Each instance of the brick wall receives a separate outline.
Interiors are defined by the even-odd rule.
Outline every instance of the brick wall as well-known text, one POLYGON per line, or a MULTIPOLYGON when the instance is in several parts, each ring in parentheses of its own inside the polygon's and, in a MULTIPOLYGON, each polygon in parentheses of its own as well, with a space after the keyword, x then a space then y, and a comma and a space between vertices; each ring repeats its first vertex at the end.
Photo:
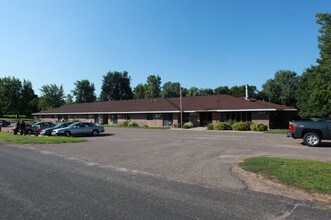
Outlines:
POLYGON ((268 112, 252 112, 252 122, 256 123, 260 123, 265 125, 269 127, 267 128, 270 128, 270 113, 268 112))

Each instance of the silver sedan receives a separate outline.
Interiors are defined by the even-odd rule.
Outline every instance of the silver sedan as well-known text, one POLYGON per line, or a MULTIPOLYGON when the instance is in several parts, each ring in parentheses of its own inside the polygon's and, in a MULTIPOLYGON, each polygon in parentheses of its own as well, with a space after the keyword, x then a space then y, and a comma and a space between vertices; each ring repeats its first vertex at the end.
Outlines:
POLYGON ((93 123, 83 122, 76 122, 64 128, 54 129, 51 134, 54 136, 57 135, 73 136, 76 135, 91 135, 96 136, 100 133, 104 132, 105 130, 103 126, 98 126, 93 123))

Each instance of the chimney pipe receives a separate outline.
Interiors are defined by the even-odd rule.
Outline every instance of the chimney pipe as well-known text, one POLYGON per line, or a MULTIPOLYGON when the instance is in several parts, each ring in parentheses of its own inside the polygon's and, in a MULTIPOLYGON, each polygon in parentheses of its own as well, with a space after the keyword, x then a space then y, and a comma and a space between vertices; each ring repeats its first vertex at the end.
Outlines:
POLYGON ((245 100, 248 101, 250 100, 249 95, 249 91, 248 90, 249 86, 247 83, 245 86, 246 97, 245 95, 245 100))

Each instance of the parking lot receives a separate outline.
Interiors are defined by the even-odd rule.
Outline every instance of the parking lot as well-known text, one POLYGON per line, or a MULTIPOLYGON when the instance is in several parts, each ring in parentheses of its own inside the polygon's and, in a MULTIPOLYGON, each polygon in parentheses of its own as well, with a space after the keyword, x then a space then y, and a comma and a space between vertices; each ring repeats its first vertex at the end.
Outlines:
POLYGON ((233 166, 239 160, 247 157, 256 156, 275 156, 293 158, 298 158, 329 161, 331 160, 331 142, 325 142, 321 147, 315 148, 310 148, 301 144, 302 140, 295 140, 287 138, 286 135, 248 132, 232 132, 181 130, 136 129, 130 128, 106 128, 105 134, 95 137, 86 137, 89 142, 81 143, 65 144, 43 145, 29 145, 24 147, 31 147, 36 148, 45 153, 54 153, 69 158, 79 160, 92 165, 98 165, 105 166, 125 172, 136 172, 148 175, 162 177, 172 180, 215 188, 230 189, 243 189, 245 186, 239 178, 231 172, 233 166))

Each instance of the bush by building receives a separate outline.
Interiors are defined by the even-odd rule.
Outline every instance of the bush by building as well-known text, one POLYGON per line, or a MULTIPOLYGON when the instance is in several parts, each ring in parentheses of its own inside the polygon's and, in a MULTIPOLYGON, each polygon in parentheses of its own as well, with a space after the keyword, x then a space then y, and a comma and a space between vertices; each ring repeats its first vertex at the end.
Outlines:
POLYGON ((232 125, 232 129, 238 131, 249 131, 250 129, 251 123, 247 122, 237 122, 232 125))
POLYGON ((195 125, 191 122, 187 122, 183 124, 183 128, 187 129, 195 127, 193 126, 195 125))
POLYGON ((214 130, 232 130, 232 128, 230 124, 223 122, 218 122, 214 124, 213 127, 214 130))
POLYGON ((250 127, 251 130, 254 131, 267 131, 268 129, 269 128, 265 125, 260 123, 253 123, 250 127))

